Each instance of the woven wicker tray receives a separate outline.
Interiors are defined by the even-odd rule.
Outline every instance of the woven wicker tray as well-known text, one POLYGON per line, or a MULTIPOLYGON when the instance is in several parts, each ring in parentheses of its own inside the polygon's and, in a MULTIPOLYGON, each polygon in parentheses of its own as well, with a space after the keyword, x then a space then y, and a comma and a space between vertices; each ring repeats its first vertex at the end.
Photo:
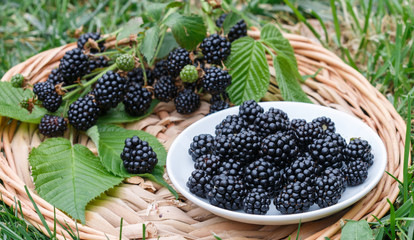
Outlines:
MULTIPOLYGON (((86 225, 77 224, 61 211, 56 210, 56 217, 59 222, 78 230, 81 239, 119 239, 120 219, 124 218, 122 232, 123 239, 143 238, 143 222, 146 226, 146 239, 208 239, 214 239, 213 233, 224 239, 281 239, 289 236, 296 237, 298 225, 268 226, 245 224, 224 219, 202 209, 183 198, 177 202, 167 189, 148 181, 135 177, 109 191, 89 204, 86 210, 86 225)), ((309 79, 301 86, 314 103, 334 108, 352 114, 361 119, 377 132, 384 142, 388 153, 387 171, 402 180, 405 127, 405 123, 385 97, 380 93, 357 71, 344 63, 333 53, 303 37, 291 34, 285 34, 293 47, 297 58, 300 74, 310 75, 321 69, 315 79, 309 79)), ((25 219, 41 230, 45 230, 37 214, 24 189, 24 184, 28 187, 33 197, 51 230, 54 224, 54 207, 36 194, 30 173, 30 169, 27 158, 30 150, 40 144, 45 138, 39 133, 36 124, 21 123, 0 116, 0 147, 4 154, 0 154, 0 177, 5 185, 0 185, 0 190, 3 200, 6 204, 15 206, 16 201, 20 201, 25 219)), ((380 218, 386 214, 389 209, 388 199, 394 203, 399 191, 397 182, 385 173, 378 185, 365 197, 353 206, 330 217, 302 224, 299 235, 303 239, 315 239, 328 237, 339 240, 341 223, 346 219, 375 221, 373 215, 380 218)), ((209 106, 208 102, 202 102, 200 109, 189 116, 180 115, 174 109, 173 104, 159 104, 152 115, 137 123, 126 124, 125 128, 144 130, 158 137, 167 149, 178 134, 189 125, 201 118, 208 112, 209 106)), ((8 81, 15 73, 20 73, 29 79, 31 84, 45 80, 52 69, 57 67, 65 52, 75 47, 75 43, 63 46, 40 53, 9 70, 1 80, 8 81)), ((281 97, 274 80, 274 71, 271 66, 272 81, 264 100, 276 100, 281 97)), ((74 141, 85 145, 96 153, 95 145, 83 134, 74 137, 74 141)), ((57 224, 58 239, 71 237, 57 224)), ((248 35, 259 39, 260 32, 253 28, 248 35)), ((106 43, 109 48, 115 44, 114 39, 106 43)), ((130 40, 126 39, 121 42, 127 45, 130 40)), ((269 55, 269 65, 273 65, 269 55)))

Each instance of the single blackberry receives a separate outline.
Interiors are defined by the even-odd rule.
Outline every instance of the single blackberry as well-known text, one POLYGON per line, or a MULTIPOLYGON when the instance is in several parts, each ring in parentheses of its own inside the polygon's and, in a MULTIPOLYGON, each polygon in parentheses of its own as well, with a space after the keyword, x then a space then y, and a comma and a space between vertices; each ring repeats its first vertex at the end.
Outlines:
MULTIPOLYGON (((127 76, 129 80, 129 81, 138 83, 139 84, 143 86, 144 86, 144 77, 143 73, 142 68, 134 68, 132 71, 128 72, 127 76)), ((145 71, 147 78, 147 85, 151 86, 153 85, 155 80, 152 72, 150 69, 146 69, 145 71)))
POLYGON ((69 106, 68 115, 69 123, 76 129, 81 131, 85 131, 94 125, 98 119, 99 109, 94 96, 92 95, 88 95, 78 99, 69 106))
POLYGON ((108 71, 100 77, 97 82, 93 91, 93 96, 94 94, 97 103, 102 112, 106 112, 108 110, 117 106, 123 99, 125 91, 127 84, 127 80, 118 74, 112 71, 108 71))
POLYGON ((162 60, 158 62, 155 65, 154 69, 152 71, 153 75, 155 79, 159 79, 164 76, 169 76, 169 74, 166 65, 167 67, 168 61, 166 60, 162 60))
MULTIPOLYGON (((95 41, 97 41, 101 38, 100 33, 93 33, 89 32, 89 33, 82 34, 79 38, 77 42, 77 47, 80 49, 84 49, 85 44, 88 42, 89 38, 95 41)), ((102 41, 98 43, 99 49, 91 48, 90 51, 91 53, 104 52, 105 49, 103 40, 102 41)))
POLYGON ((244 172, 245 163, 242 162, 235 158, 229 158, 225 159, 222 159, 222 161, 216 173, 218 176, 218 174, 222 174, 236 176, 238 177, 243 176, 244 172))
POLYGON ((243 20, 238 21, 230 30, 227 36, 228 36, 229 41, 232 42, 242 37, 248 36, 247 35, 247 26, 246 22, 242 19, 243 20))
POLYGON ((305 148, 316 139, 322 138, 323 134, 323 131, 322 127, 318 124, 311 122, 302 125, 296 126, 300 124, 295 121, 296 127, 293 131, 296 137, 298 145, 305 148))
POLYGON ((17 88, 21 88, 23 84, 24 80, 24 76, 22 74, 18 73, 18 74, 13 75, 10 81, 12 86, 12 87, 17 88))
POLYGON ((217 101, 229 101, 229 97, 227 92, 226 91, 218 94, 212 94, 212 96, 210 100, 210 102, 211 104, 217 101))
POLYGON ((58 110, 61 105, 62 101, 63 100, 61 95, 57 94, 57 92, 51 92, 51 93, 46 96, 46 97, 42 102, 42 106, 46 109, 51 112, 54 112, 58 110))
POLYGON ((260 150, 260 154, 263 159, 272 163, 279 168, 283 168, 289 165, 292 160, 298 155, 299 149, 296 143, 294 136, 288 132, 278 132, 268 136, 261 141, 260 150))
POLYGON ((63 57, 60 61, 59 69, 66 85, 70 85, 74 83, 75 82, 86 73, 89 67, 89 60, 87 56, 83 53, 81 49, 77 48, 75 48, 65 53, 63 57))
POLYGON ((346 146, 347 145, 345 139, 338 133, 325 132, 325 136, 324 137, 336 144, 339 148, 342 153, 343 150, 346 146))
POLYGON ((207 197, 207 193, 211 190, 211 182, 212 176, 206 173, 204 170, 197 169, 193 171, 186 184, 187 187, 189 188, 190 192, 200 197, 205 198, 207 197))
POLYGON ((57 69, 53 69, 49 75, 46 81, 50 83, 54 86, 55 86, 64 82, 64 80, 60 72, 59 68, 55 68, 57 69))
POLYGON ((371 152, 372 147, 371 146, 366 140, 363 140, 359 138, 353 138, 343 150, 343 154, 346 162, 361 160, 367 163, 369 167, 373 165, 373 160, 374 156, 371 152))
POLYGON ((180 77, 183 82, 190 83, 196 82, 199 76, 198 77, 198 72, 195 66, 191 65, 186 65, 180 72, 180 77))
POLYGON ((293 182, 286 185, 275 199, 274 202, 276 209, 280 211, 283 214, 288 214, 301 213, 307 211, 314 204, 315 198, 315 191, 314 187, 305 182, 293 182))
POLYGON ((252 124, 253 124, 258 115, 264 112, 264 110, 256 101, 252 100, 247 100, 242 103, 239 108, 239 116, 244 119, 247 123, 252 124))
POLYGON ((250 189, 257 188, 262 188, 271 196, 275 196, 277 191, 279 191, 282 185, 282 179, 280 173, 276 167, 272 164, 268 162, 263 159, 259 159, 252 162, 245 167, 244 174, 244 181, 246 188, 250 189))
POLYGON ((345 172, 345 167, 337 168, 328 167, 328 168, 322 170, 318 173, 320 177, 321 176, 328 176, 331 178, 332 178, 336 177, 341 187, 342 188, 341 193, 345 192, 347 185, 347 179, 346 181, 344 170, 345 172))
POLYGON ((215 134, 218 135, 223 135, 236 134, 240 132, 244 129, 246 130, 248 128, 248 124, 242 118, 237 115, 227 115, 226 118, 222 120, 220 124, 216 125, 215 130, 215 134))
POLYGON ((67 123, 64 118, 56 116, 48 115, 47 114, 43 116, 39 125, 39 132, 44 135, 50 137, 54 137, 63 136, 64 133, 67 129, 67 123))
POLYGON ((323 175, 321 176, 316 178, 315 183, 315 188, 317 199, 316 197, 316 202, 320 208, 324 208, 336 204, 340 199, 342 195, 342 189, 344 188, 343 184, 338 177, 337 177, 333 175, 323 175))
POLYGON ((324 116, 320 117, 319 117, 312 120, 313 123, 315 123, 319 124, 322 128, 323 131, 326 132, 335 133, 336 130, 334 122, 329 118, 324 116))
POLYGON ((126 94, 124 96, 123 103, 125 107, 125 111, 129 114, 133 116, 140 116, 144 114, 149 108, 151 104, 152 98, 152 94, 147 89, 136 83, 132 82, 131 81, 126 90, 126 94))
POLYGON ((125 145, 122 152, 120 156, 123 161, 123 164, 127 172, 133 174, 141 174, 153 172, 152 171, 158 162, 157 155, 153 150, 151 146, 146 141, 142 140, 137 136, 133 136, 132 138, 127 138, 125 141, 125 145))
POLYGON ((96 69, 104 68, 108 66, 108 60, 103 56, 99 56, 94 58, 89 61, 88 73, 89 73, 96 69))
POLYGON ((232 155, 233 153, 232 146, 231 141, 232 143, 233 135, 231 134, 227 135, 219 135, 215 136, 213 148, 213 152, 214 154, 219 156, 223 159, 228 159, 233 156, 232 155))
POLYGON ((134 56, 133 56, 130 54, 124 54, 117 57, 115 63, 116 61, 117 68, 123 71, 129 71, 133 70, 135 65, 135 61, 134 56))
POLYGON ((234 176, 227 176, 223 174, 213 176, 212 182, 212 186, 211 190, 207 193, 207 198, 212 205, 222 208, 232 210, 237 210, 242 208, 243 202, 244 197, 245 199, 246 191, 243 182, 234 176))
POLYGON ((34 94, 36 94, 38 99, 42 101, 44 100, 50 95, 55 92, 55 87, 52 83, 48 82, 39 82, 35 84, 34 83, 33 90, 34 94))
POLYGON ((221 62, 226 60, 229 55, 230 55, 231 49, 231 44, 226 38, 221 36, 217 34, 213 34, 208 37, 206 37, 200 45, 200 49, 201 49, 204 56, 204 58, 207 63, 221 65, 221 62))
POLYGON ((225 109, 229 108, 229 103, 225 101, 215 101, 217 102, 213 102, 210 106, 209 114, 211 114, 225 109))
POLYGON ((367 178, 368 176, 368 164, 365 162, 361 160, 355 160, 357 161, 347 162, 344 171, 344 175, 347 181, 348 186, 354 186, 362 184, 367 178))
POLYGON ((190 89, 185 89, 181 91, 180 91, 177 96, 174 100, 174 102, 177 112, 181 114, 189 114, 194 112, 199 108, 200 104, 200 96, 190 89))
POLYGON ((211 154, 213 150, 214 144, 214 138, 212 135, 208 134, 201 134, 194 137, 189 149, 188 152, 192 158, 193 161, 196 161, 196 159, 205 154, 211 154))
POLYGON ((192 64, 191 60, 189 57, 189 52, 183 48, 178 48, 169 53, 168 58, 168 62, 166 66, 167 69, 170 75, 175 78, 175 77, 179 76, 180 72, 184 67, 185 66, 189 64, 192 64))
POLYGON ((278 131, 284 131, 289 129, 289 119, 286 113, 279 109, 271 108, 269 110, 263 113, 259 114, 256 118, 254 122, 254 126, 255 130, 260 136, 265 137, 278 131))
POLYGON ((168 75, 164 75, 166 76, 163 76, 155 83, 154 88, 154 96, 159 100, 164 102, 168 102, 172 100, 173 100, 173 98, 177 96, 178 90, 177 86, 175 85, 174 80, 168 75))
POLYGON ((247 194, 243 201, 243 208, 244 212, 251 214, 264 215, 268 212, 271 202, 270 196, 267 193, 264 189, 258 188, 256 188, 247 193, 247 194))
POLYGON ((284 179, 287 183, 294 182, 306 182, 312 184, 318 172, 318 169, 315 162, 310 156, 304 157, 306 156, 299 156, 286 168, 285 169, 283 174, 284 178, 284 179))
POLYGON ((260 143, 261 139, 254 131, 246 130, 242 130, 241 132, 236 134, 232 139, 232 148, 234 152, 234 157, 239 160, 239 161, 248 163, 255 159, 257 157, 260 147, 260 143))
POLYGON ((323 167, 330 167, 339 168, 342 166, 343 160, 342 150, 336 141, 334 141, 329 137, 324 137, 326 138, 315 139, 308 147, 309 152, 314 160, 323 167))
POLYGON ((226 17, 227 17, 227 14, 225 13, 221 15, 220 16, 216 21, 216 23, 215 21, 217 27, 221 28, 224 22, 226 17))
POLYGON ((197 169, 204 170, 207 174, 211 175, 215 175, 221 164, 220 156, 219 158, 217 155, 211 154, 204 154, 196 159, 194 164, 194 168, 197 169))
POLYGON ((202 79, 202 85, 205 91, 212 94, 219 94, 225 92, 226 89, 231 83, 232 76, 226 71, 216 67, 212 67, 208 69, 207 69, 202 79))

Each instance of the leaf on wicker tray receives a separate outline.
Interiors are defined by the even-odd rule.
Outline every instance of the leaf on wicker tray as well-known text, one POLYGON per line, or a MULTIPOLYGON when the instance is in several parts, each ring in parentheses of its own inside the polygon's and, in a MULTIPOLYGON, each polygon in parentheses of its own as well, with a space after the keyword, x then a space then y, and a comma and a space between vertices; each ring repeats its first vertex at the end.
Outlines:
POLYGON ((26 90, 19 88, 13 88, 10 82, 0 82, 0 116, 4 116, 19 120, 24 122, 35 123, 39 123, 41 118, 47 113, 47 110, 36 105, 35 104, 31 112, 24 108, 20 106, 21 101, 26 100, 33 97, 33 92, 27 89, 26 90))
POLYGON ((232 83, 227 89, 231 102, 236 104, 240 104, 244 101, 252 99, 259 101, 267 91, 270 79, 269 67, 266 59, 264 46, 260 42, 248 37, 244 37, 232 42, 231 53, 226 62, 226 66, 229 70, 232 77, 232 83))
POLYGON ((39 195, 51 204, 64 211, 74 218, 78 219, 85 223, 85 208, 88 203, 105 191, 120 183, 124 179, 108 173, 99 160, 89 149, 82 145, 72 145, 69 140, 62 138, 51 138, 42 143, 30 153, 29 160, 32 167, 32 173, 36 189, 39 195))
POLYGON ((367 221, 365 220, 356 221, 350 220, 345 225, 342 230, 341 236, 341 240, 370 240, 374 239, 373 234, 373 232, 369 225, 367 221))
POLYGON ((150 115, 153 111, 156 106, 159 102, 159 100, 153 99, 150 107, 144 115, 140 116, 132 116, 125 112, 124 107, 125 106, 121 103, 115 108, 114 108, 109 111, 104 115, 99 117, 98 122, 98 124, 116 123, 120 123, 133 122, 138 121, 150 115))

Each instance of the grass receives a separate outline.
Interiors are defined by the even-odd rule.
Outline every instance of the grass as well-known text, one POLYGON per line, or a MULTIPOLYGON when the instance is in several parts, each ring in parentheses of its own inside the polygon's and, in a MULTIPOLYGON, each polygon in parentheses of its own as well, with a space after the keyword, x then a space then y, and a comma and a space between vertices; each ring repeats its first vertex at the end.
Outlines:
MULTIPOLYGON (((414 96, 414 34, 414 0, 326 0, 322 1, 304 0, 300 1, 286 0, 273 1, 267 0, 249 1, 244 7, 247 16, 253 16, 255 22, 275 21, 282 26, 291 25, 302 22, 323 45, 341 56, 343 60, 363 74, 394 106, 407 122, 407 130, 404 171, 404 181, 400 184, 401 194, 391 208, 389 215, 371 224, 378 239, 387 238, 413 239, 414 232, 413 179, 413 169, 408 164, 408 154, 414 152, 409 143, 413 136, 411 116, 414 112, 411 104, 413 99, 407 96, 414 96)), ((81 32, 98 31, 106 33, 112 32, 132 17, 139 16, 146 1, 123 0, 117 1, 83 1, 21 0, 19 1, 2 1, 0 8, 0 76, 13 66, 42 51, 74 41, 81 32)), ((0 207, 0 234, 3 239, 49 239, 20 216, 15 209, 8 207, 3 203, 0 207)), ((73 239, 78 238, 73 234, 73 239)))

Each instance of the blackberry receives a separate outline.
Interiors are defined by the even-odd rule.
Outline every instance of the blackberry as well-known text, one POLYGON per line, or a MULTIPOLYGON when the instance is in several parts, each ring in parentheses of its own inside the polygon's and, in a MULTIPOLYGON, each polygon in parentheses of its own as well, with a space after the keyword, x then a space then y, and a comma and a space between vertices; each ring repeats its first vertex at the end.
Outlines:
POLYGON ((212 153, 214 145, 214 138, 212 135, 208 134, 201 134, 194 137, 192 142, 188 151, 193 161, 196 161, 196 159, 205 154, 209 154, 212 153))
POLYGON ((229 41, 232 42, 242 37, 248 36, 247 35, 247 26, 246 22, 242 19, 243 20, 238 21, 230 30, 227 36, 228 36, 229 41))
POLYGON ((104 112, 108 110, 117 106, 122 100, 124 96, 127 84, 127 80, 118 74, 112 71, 108 71, 98 79, 93 92, 95 98, 100 109, 104 112))
POLYGON ((117 68, 123 71, 129 71, 133 70, 135 65, 135 61, 134 56, 133 56, 129 54, 124 54, 117 57, 115 63, 116 61, 117 68))
POLYGON ((218 135, 223 135, 236 134, 240 132, 244 129, 248 129, 248 124, 242 118, 237 115, 227 115, 226 118, 222 120, 220 124, 216 125, 215 130, 215 134, 218 135))
POLYGON ((182 48, 178 48, 169 53, 168 58, 168 62, 166 66, 167 69, 170 75, 175 78, 176 77, 180 74, 181 69, 183 69, 185 65, 192 64, 191 60, 189 56, 189 52, 186 49, 182 48))
POLYGON ((18 74, 13 75, 10 81, 12 86, 12 87, 17 88, 18 88, 22 87, 24 80, 24 76, 22 74, 18 73, 18 74))
POLYGON ((220 159, 221 158, 213 154, 205 154, 197 158, 194 164, 194 168, 197 169, 204 170, 207 174, 212 175, 216 175, 216 173, 221 163, 220 159))
POLYGON ((195 66, 191 65, 186 65, 180 72, 180 77, 183 82, 190 83, 196 82, 199 76, 198 77, 198 72, 195 66))
POLYGON ((292 119, 290 123, 290 126, 292 130, 295 130, 302 126, 306 125, 307 123, 305 119, 292 119))
POLYGON ((124 96, 123 103, 125 107, 125 111, 129 114, 133 116, 140 116, 144 114, 149 108, 151 104, 152 96, 151 92, 150 92, 145 88, 138 84, 133 82, 131 82, 127 88, 126 93, 124 96))
POLYGON ((249 101, 245 101, 240 105, 239 110, 239 116, 244 119, 247 123, 252 124, 253 124, 258 115, 264 112, 264 110, 256 101, 252 100, 247 100, 249 101))
POLYGON ((154 88, 154 96, 159 100, 164 102, 168 102, 172 100, 173 98, 177 96, 178 89, 174 82, 174 81, 170 76, 166 75, 167 76, 163 76, 155 83, 154 88))
POLYGON ((213 176, 211 190, 208 192, 207 197, 208 201, 214 206, 226 209, 233 210, 237 210, 242 208, 243 202, 244 197, 245 199, 246 191, 243 182, 234 176, 227 176, 223 174, 213 176))
POLYGON ((231 75, 226 71, 216 67, 212 67, 208 69, 207 69, 204 76, 203 77, 202 81, 202 85, 205 91, 212 94, 218 94, 223 93, 226 89, 231 83, 231 79, 232 79, 231 75))
POLYGON ((343 167, 339 168, 335 168, 329 167, 319 173, 319 176, 328 176, 331 178, 336 177, 342 189, 341 191, 342 193, 345 192, 347 186, 347 182, 344 174, 345 168, 343 167))
POLYGON ((299 126, 295 129, 293 131, 295 134, 298 144, 303 147, 306 147, 316 139, 321 138, 323 134, 323 130, 321 126, 318 124, 311 122, 307 123, 299 126))
POLYGON ((355 160, 357 161, 347 162, 344 171, 344 175, 347 181, 348 186, 354 186, 362 184, 367 178, 368 176, 368 164, 365 162, 361 160, 355 160))
POLYGON ((220 16, 216 21, 216 23, 215 21, 217 27, 221 28, 224 22, 226 17, 227 17, 227 14, 225 13, 221 15, 220 16))
POLYGON ((314 160, 323 167, 328 167, 341 168, 343 161, 343 156, 341 152, 342 150, 337 141, 333 141, 329 136, 324 138, 316 139, 308 146, 309 152, 314 160))
POLYGON ((343 150, 346 146, 346 142, 344 138, 338 133, 325 132, 325 136, 324 137, 336 144, 339 148, 342 153, 343 150))
POLYGON ((225 109, 229 108, 229 103, 224 101, 215 101, 217 102, 213 102, 210 106, 209 114, 211 114, 225 109))
POLYGON ((247 189, 259 188, 263 188, 270 196, 274 196, 278 190, 280 190, 281 185, 282 181, 280 173, 276 167, 272 164, 268 162, 263 159, 259 159, 252 162, 245 167, 244 174, 244 181, 247 189))
POLYGON ((42 101, 44 100, 50 95, 55 92, 55 87, 52 83, 48 82, 39 82, 35 84, 34 83, 33 90, 34 94, 36 94, 38 99, 42 101))
POLYGON ((181 91, 180 91, 177 96, 174 100, 174 102, 177 112, 181 114, 189 114, 194 112, 199 108, 200 104, 200 96, 190 89, 185 89, 181 91))
POLYGON ((56 116, 48 115, 47 114, 43 116, 39 125, 39 132, 44 135, 50 137, 54 137, 63 136, 64 133, 67 129, 67 123, 64 118, 56 116))
POLYGON ((226 158, 228 159, 223 159, 216 173, 218 174, 222 174, 236 176, 242 176, 244 173, 244 169, 245 163, 242 162, 235 158, 226 158))
POLYGON ((335 133, 336 130, 334 122, 329 118, 324 116, 320 117, 319 117, 312 120, 313 123, 315 123, 319 124, 324 132, 335 133))
POLYGON ((268 136, 262 140, 260 147, 260 154, 265 160, 270 162, 279 168, 283 168, 289 165, 291 160, 295 158, 298 155, 299 149, 296 143, 295 139, 293 135, 286 132, 278 132, 268 136))
POLYGON ((264 215, 268 212, 271 202, 270 196, 267 193, 264 189, 259 188, 255 188, 246 195, 243 202, 243 208, 244 212, 251 214, 264 215))
POLYGON ((69 123, 76 129, 81 131, 85 131, 94 125, 98 119, 99 109, 94 96, 92 95, 87 95, 87 96, 79 98, 69 106, 68 115, 69 123))
POLYGON ((316 164, 309 155, 308 157, 302 156, 298 156, 285 170, 283 174, 284 176, 284 180, 289 183, 292 182, 307 182, 312 184, 318 172, 318 170, 316 164))
POLYGON ((65 53, 63 57, 60 61, 60 63, 59 68, 64 81, 66 85, 70 85, 74 83, 75 82, 87 72, 89 65, 89 60, 87 56, 83 53, 81 49, 77 48, 75 48, 65 53))
POLYGON ((333 175, 323 175, 315 179, 315 187, 316 195, 317 197, 316 202, 320 208, 324 208, 336 204, 340 199, 342 195, 342 191, 344 187, 342 182, 341 182, 339 178, 333 175))
POLYGON ((343 150, 344 157, 346 162, 361 160, 367 163, 369 167, 373 165, 373 160, 374 156, 371 152, 372 147, 371 146, 366 140, 363 140, 359 138, 353 138, 343 150))
POLYGON ((168 61, 166 60, 162 60, 158 62, 155 65, 154 69, 152 71, 153 75, 155 79, 159 79, 164 76, 169 76, 169 74, 166 65, 167 67, 168 61))
POLYGON ((42 106, 46 109, 51 112, 54 112, 58 110, 61 105, 62 101, 63 100, 61 95, 59 95, 55 92, 51 92, 42 102, 42 106))
POLYGON ((186 184, 187 187, 189 188, 190 192, 200 197, 205 198, 207 197, 207 193, 211 190, 211 182, 212 176, 206 173, 204 170, 196 169, 191 174, 186 184))
POLYGON ((200 45, 200 49, 201 49, 204 56, 204 58, 207 63, 221 65, 221 62, 226 60, 229 55, 230 55, 231 49, 231 44, 226 38, 221 36, 217 34, 213 34, 208 37, 206 37, 200 45))
POLYGON ((122 152, 120 156, 123 161, 123 164, 127 172, 133 174, 141 174, 153 172, 152 171, 158 162, 157 155, 153 150, 151 146, 146 141, 142 140, 137 136, 133 136, 132 138, 127 138, 125 141, 125 145, 122 152))
MULTIPOLYGON (((142 68, 134 68, 132 71, 128 72, 127 76, 129 80, 129 81, 138 83, 139 84, 143 86, 144 86, 144 77, 142 68)), ((146 69, 145 71, 147 78, 147 84, 148 86, 152 86, 153 85, 155 80, 152 72, 150 69, 146 69)))
POLYGON ((301 213, 307 211, 314 204, 315 198, 315 191, 314 187, 305 182, 293 182, 286 185, 275 199, 274 202, 276 209, 280 211, 283 214, 288 214, 301 213))
POLYGON ((49 75, 46 81, 50 83, 54 86, 55 86, 64 82, 64 80, 60 72, 59 68, 55 69, 53 69, 49 75))
POLYGON ((289 119, 286 113, 279 109, 271 108, 266 112, 262 113, 258 115, 254 122, 254 126, 255 130, 260 136, 265 137, 278 131, 284 131, 289 129, 289 119))
POLYGON ((212 94, 212 96, 210 100, 210 102, 211 104, 217 101, 228 101, 229 99, 228 93, 226 91, 218 94, 212 94))
MULTIPOLYGON (((80 49, 84 49, 85 44, 87 43, 89 38, 95 41, 97 41, 101 38, 100 33, 93 33, 89 32, 89 33, 82 34, 79 38, 77 42, 77 47, 80 49)), ((91 48, 90 51, 91 53, 104 52, 105 48, 104 45, 104 41, 98 43, 98 45, 99 49, 91 48)))
POLYGON ((232 144, 232 148, 234 152, 234 157, 239 160, 239 161, 248 163, 255 159, 257 157, 260 147, 260 138, 254 131, 250 131, 242 130, 241 132, 233 136, 231 144, 232 144))
POLYGON ((106 58, 103 56, 98 56, 100 57, 95 57, 95 58, 90 60, 89 62, 88 73, 89 73, 96 69, 104 68, 108 66, 108 62, 106 58))

